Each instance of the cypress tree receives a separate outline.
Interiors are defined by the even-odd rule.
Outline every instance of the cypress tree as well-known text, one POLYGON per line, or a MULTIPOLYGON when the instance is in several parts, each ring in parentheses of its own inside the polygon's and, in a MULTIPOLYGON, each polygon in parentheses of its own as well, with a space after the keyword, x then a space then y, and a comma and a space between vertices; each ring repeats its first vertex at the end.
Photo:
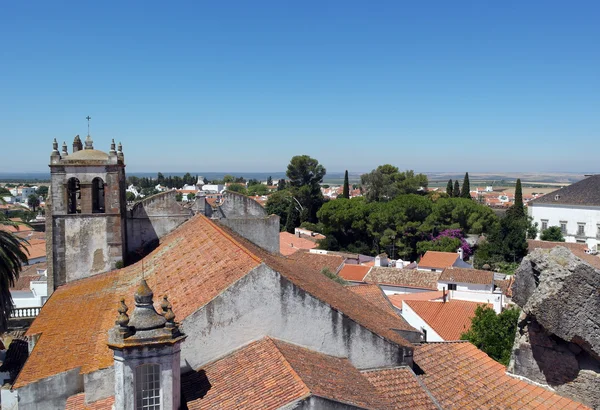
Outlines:
POLYGON ((450 196, 448 197, 453 197, 453 183, 452 179, 449 179, 448 184, 447 182, 446 193, 450 196))
POLYGON ((453 197, 460 197, 461 192, 458 180, 457 179, 454 183, 453 193, 453 197))
POLYGON ((465 175, 462 188, 461 195, 464 198, 471 198, 470 193, 470 184, 468 172, 465 175))
POLYGON ((525 213, 523 201, 522 190, 521 180, 517 178, 515 189, 515 198, 513 208, 514 206, 515 213, 519 214, 520 215, 524 215, 525 213))
POLYGON ((285 230, 293 235, 295 232, 295 228, 299 225, 300 217, 295 205, 293 198, 290 198, 291 201, 288 209, 286 221, 285 230))
POLYGON ((346 169, 345 173, 343 189, 342 197, 345 198, 349 199, 349 181, 348 172, 346 169))

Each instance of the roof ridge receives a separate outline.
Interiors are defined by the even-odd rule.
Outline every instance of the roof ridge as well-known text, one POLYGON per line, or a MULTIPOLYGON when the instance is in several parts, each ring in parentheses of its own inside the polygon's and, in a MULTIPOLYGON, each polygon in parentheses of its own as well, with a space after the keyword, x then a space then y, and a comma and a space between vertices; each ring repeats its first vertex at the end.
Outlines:
POLYGON ((260 258, 249 250, 229 234, 226 232, 212 220, 201 214, 198 215, 198 216, 207 220, 211 226, 231 242, 238 247, 243 251, 249 256, 257 262, 262 262, 262 259, 260 258))

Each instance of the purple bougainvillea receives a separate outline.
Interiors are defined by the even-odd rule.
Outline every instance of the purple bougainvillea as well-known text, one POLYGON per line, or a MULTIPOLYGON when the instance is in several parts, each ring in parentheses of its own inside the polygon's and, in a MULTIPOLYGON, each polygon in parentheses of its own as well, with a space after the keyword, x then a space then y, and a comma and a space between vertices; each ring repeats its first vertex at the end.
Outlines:
POLYGON ((445 237, 455 238, 460 239, 461 243, 461 249, 463 250, 463 254, 464 258, 469 258, 473 253, 472 249, 465 239, 465 235, 461 229, 448 229, 441 232, 437 236, 430 239, 435 242, 435 241, 445 237))

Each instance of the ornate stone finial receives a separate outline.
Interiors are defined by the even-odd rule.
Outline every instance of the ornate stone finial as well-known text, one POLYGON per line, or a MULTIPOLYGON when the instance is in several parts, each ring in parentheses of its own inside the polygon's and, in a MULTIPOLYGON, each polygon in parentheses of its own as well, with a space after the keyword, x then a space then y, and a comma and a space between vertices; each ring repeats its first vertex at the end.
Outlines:
POLYGON ((57 138, 54 138, 53 143, 53 153, 58 153, 58 143, 56 139, 57 138))
POLYGON ((167 295, 164 295, 160 306, 163 312, 163 315, 166 314, 166 313, 171 306, 168 300, 168 299, 167 295))
POLYGON ((93 149, 93 141, 90 135, 89 134, 86 138, 85 143, 85 148, 83 148, 87 150, 89 149, 93 149))
POLYGON ((136 306, 145 305, 151 305, 153 302, 153 293, 147 283, 145 279, 142 279, 139 284, 134 295, 135 302, 136 306))
POLYGON ((125 330, 128 328, 129 318, 129 317, 126 312, 128 311, 128 307, 126 306, 124 298, 121 298, 120 301, 118 309, 119 315, 117 319, 116 324, 120 326, 121 329, 125 330))
POLYGON ((73 153, 77 152, 83 149, 83 146, 80 138, 78 134, 74 137, 73 146, 73 153))
POLYGON ((63 141, 62 150, 61 156, 68 156, 68 152, 66 143, 67 142, 63 141))
POLYGON ((114 153, 116 152, 115 147, 115 142, 113 138, 110 146, 110 153, 114 153))
POLYGON ((166 312, 164 316, 167 321, 165 325, 166 327, 171 328, 175 328, 176 326, 175 320, 175 316, 170 305, 169 305, 166 312))

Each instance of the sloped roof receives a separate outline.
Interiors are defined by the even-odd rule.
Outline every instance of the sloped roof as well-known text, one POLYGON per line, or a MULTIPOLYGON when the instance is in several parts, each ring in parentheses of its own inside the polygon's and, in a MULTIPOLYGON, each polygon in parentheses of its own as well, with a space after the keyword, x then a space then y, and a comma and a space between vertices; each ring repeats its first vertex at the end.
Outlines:
POLYGON ((597 269, 600 269, 600 257, 596 255, 591 255, 584 252, 588 248, 587 244, 577 243, 561 242, 557 242, 534 240, 528 240, 528 253, 537 248, 546 249, 551 249, 557 246, 561 246, 565 247, 570 250, 574 255, 588 263, 597 269))
POLYGON ((370 283, 385 284, 395 286, 417 288, 424 289, 437 290, 437 284, 440 274, 439 272, 420 271, 415 269, 404 269, 385 267, 373 267, 364 278, 363 281, 370 283))
POLYGON ((447 302, 437 302, 414 300, 405 300, 403 303, 407 305, 419 316, 441 337, 446 341, 453 341, 460 340, 461 334, 469 330, 471 326, 471 321, 475 314, 476 307, 480 305, 489 306, 489 305, 480 303, 457 300, 451 300, 447 302))
POLYGON ((86 404, 85 401, 85 393, 80 393, 69 397, 66 402, 65 410, 112 410, 114 402, 114 396, 99 400, 92 403, 86 404))
POLYGON ((490 285, 493 283, 494 275, 492 271, 481 270, 449 267, 443 270, 443 271, 438 280, 446 282, 452 282, 474 284, 490 285))
POLYGON ((600 206, 600 174, 596 174, 588 177, 580 181, 568 186, 562 188, 549 194, 545 195, 529 201, 529 204, 538 205, 546 204, 567 205, 600 206))
POLYGON ((427 410, 435 410, 440 408, 433 400, 431 394, 424 388, 411 368, 407 367, 396 367, 363 371, 362 373, 377 390, 378 392, 386 397, 396 409, 427 410))
POLYGON ((370 266, 366 266, 349 264, 345 264, 340 271, 339 276, 348 281, 362 282, 365 276, 371 268, 370 266))
MULTIPOLYGON (((112 351, 106 346, 108 329, 114 325, 116 308, 119 298, 124 297, 128 306, 134 306, 133 296, 136 285, 142 276, 141 261, 123 269, 72 282, 58 288, 50 297, 28 331, 28 335, 41 334, 15 384, 15 388, 55 374, 79 367, 83 374, 111 366, 113 362, 112 351)), ((145 278, 156 295, 167 294, 180 321, 210 301, 226 288, 260 264, 260 259, 241 246, 237 241, 203 216, 196 216, 162 239, 161 245, 145 258, 145 278)))
POLYGON ((447 252, 431 251, 427 251, 421 259, 418 264, 419 268, 423 267, 441 269, 449 267, 453 265, 459 257, 458 253, 447 252))
POLYGON ((207 365, 198 372, 185 374, 182 378, 182 391, 189 410, 220 408, 227 409, 277 409, 294 402, 314 395, 364 408, 375 409, 385 409, 390 408, 388 401, 379 395, 375 389, 347 359, 325 355, 305 348, 267 337, 246 346, 221 359, 207 365))
MULTIPOLYGON (((145 277, 155 295, 167 294, 178 320, 182 320, 206 304, 261 263, 264 262, 294 284, 376 334, 399 345, 412 349, 412 344, 392 329, 415 331, 406 321, 375 308, 366 301, 320 273, 324 266, 336 271, 344 259, 338 256, 322 255, 299 252, 287 258, 269 253, 201 215, 197 215, 163 238, 160 245, 144 259, 145 277)), ((142 275, 140 262, 125 268, 73 282, 60 287, 53 293, 28 331, 28 335, 41 334, 28 360, 15 383, 15 389, 61 372, 80 367, 82 374, 113 366, 112 352, 107 347, 107 332, 114 324, 118 300, 124 296, 127 306, 133 306, 134 289, 142 275)))
POLYGON ((588 409, 588 407, 569 399, 560 396, 548 390, 507 375, 505 367, 492 359, 469 342, 454 342, 452 343, 431 343, 423 344, 415 348, 414 361, 425 373, 419 377, 443 408, 464 409, 481 409, 485 408, 504 409, 588 409))
POLYGON ((34 259, 41 258, 46 256, 46 239, 31 239, 24 245, 27 250, 28 259, 34 259))
POLYGON ((392 304, 394 306, 399 309, 402 309, 402 302, 405 300, 423 300, 427 301, 436 300, 441 300, 443 297, 443 291, 429 291, 427 292, 420 292, 400 294, 388 295, 387 297, 392 304))
POLYGON ((397 315, 392 306, 390 302, 387 298, 384 293, 379 286, 371 284, 363 284, 365 285, 348 286, 347 288, 354 293, 366 299, 368 302, 393 315, 397 315))
POLYGON ((285 256, 290 255, 296 252, 301 249, 306 249, 306 250, 315 248, 318 245, 313 241, 303 238, 297 236, 288 232, 280 232, 280 253, 285 256))

